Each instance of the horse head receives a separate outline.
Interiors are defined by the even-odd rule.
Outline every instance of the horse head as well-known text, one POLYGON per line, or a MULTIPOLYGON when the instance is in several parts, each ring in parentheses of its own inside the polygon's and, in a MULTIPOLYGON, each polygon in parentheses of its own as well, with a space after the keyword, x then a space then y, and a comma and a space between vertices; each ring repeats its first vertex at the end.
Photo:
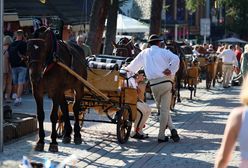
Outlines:
POLYGON ((132 39, 129 39, 125 37, 123 38, 121 38, 118 43, 113 42, 114 49, 113 54, 120 56, 129 57, 135 57, 141 50, 139 48, 135 47, 132 41, 132 39))
POLYGON ((54 52, 56 52, 56 39, 54 34, 49 28, 41 27, 42 28, 36 30, 34 33, 34 38, 28 40, 27 45, 27 63, 28 63, 31 80, 36 81, 36 82, 43 78, 43 75, 45 71, 47 66, 52 63, 53 59, 54 52))

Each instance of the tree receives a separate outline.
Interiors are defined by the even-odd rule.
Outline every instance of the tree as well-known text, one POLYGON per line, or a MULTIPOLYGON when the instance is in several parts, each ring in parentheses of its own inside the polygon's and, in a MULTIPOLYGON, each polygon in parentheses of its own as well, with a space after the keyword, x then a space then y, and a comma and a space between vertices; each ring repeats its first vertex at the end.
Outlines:
POLYGON ((115 41, 116 32, 117 20, 119 4, 119 0, 112 0, 110 9, 108 13, 108 15, 106 31, 104 45, 103 53, 111 55, 113 50, 112 41, 115 41))
POLYGON ((91 45, 92 54, 96 54, 100 53, 102 42, 102 38, 106 19, 108 10, 110 5, 110 0, 94 0, 91 12, 90 19, 90 26, 89 31, 88 38, 86 42, 90 47, 91 45))
POLYGON ((163 6, 163 0, 152 0, 151 8, 150 23, 150 29, 149 33, 150 35, 153 34, 160 34, 161 32, 161 14, 163 6))
POLYGON ((225 21, 227 24, 227 20, 231 20, 231 22, 228 22, 228 23, 230 30, 234 32, 247 39, 248 34, 247 29, 248 31, 248 14, 247 16, 248 10, 248 5, 247 0, 218 0, 220 5, 226 9, 226 17, 225 21))
POLYGON ((186 9, 191 12, 193 12, 191 13, 195 12, 200 5, 204 4, 204 0, 186 0, 186 9))

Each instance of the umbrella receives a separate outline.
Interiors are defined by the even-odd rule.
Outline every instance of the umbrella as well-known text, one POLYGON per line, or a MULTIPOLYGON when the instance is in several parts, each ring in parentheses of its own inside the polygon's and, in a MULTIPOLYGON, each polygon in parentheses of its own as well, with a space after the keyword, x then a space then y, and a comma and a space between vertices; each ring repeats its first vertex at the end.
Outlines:
POLYGON ((232 37, 228 38, 226 38, 224 39, 218 40, 218 42, 229 43, 248 43, 247 41, 242 40, 238 38, 232 37))
POLYGON ((131 33, 144 32, 148 32, 149 30, 149 25, 148 25, 137 20, 130 17, 125 16, 121 14, 118 14, 117 21, 117 32, 124 32, 131 33))

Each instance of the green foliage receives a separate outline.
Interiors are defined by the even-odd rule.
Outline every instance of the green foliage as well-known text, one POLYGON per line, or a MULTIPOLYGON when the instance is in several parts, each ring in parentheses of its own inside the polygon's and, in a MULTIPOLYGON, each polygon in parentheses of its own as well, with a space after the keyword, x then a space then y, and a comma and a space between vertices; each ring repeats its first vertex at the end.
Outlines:
POLYGON ((186 9, 190 11, 191 12, 195 12, 199 6, 200 5, 204 4, 204 0, 186 0, 186 9))
POLYGON ((247 29, 248 31, 248 5, 247 0, 218 0, 219 4, 226 9, 226 17, 229 17, 234 21, 230 23, 227 23, 231 25, 227 25, 230 27, 231 31, 233 31, 237 33, 242 36, 248 36, 247 29))

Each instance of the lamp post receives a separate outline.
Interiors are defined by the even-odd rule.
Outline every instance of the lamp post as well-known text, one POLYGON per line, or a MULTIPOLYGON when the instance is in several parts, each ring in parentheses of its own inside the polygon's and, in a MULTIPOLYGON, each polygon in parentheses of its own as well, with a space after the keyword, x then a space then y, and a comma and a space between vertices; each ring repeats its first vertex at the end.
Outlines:
MULTIPOLYGON (((3 57, 1 57, 0 60, 0 152, 3 152, 3 86, 2 88, 3 84, 3 57)), ((3 51, 3 18, 4 0, 0 0, 0 52, 2 55, 3 51)))

